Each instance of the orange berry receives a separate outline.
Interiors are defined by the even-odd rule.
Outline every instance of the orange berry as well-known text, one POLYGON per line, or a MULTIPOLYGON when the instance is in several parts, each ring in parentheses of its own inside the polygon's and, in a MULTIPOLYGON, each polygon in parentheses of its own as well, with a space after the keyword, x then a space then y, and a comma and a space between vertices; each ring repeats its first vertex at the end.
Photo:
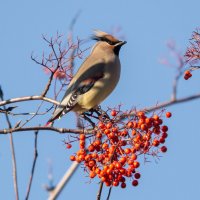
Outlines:
POLYGON ((187 69, 184 73, 184 79, 187 80, 192 77, 192 75, 190 71, 188 70, 187 69))
POLYGON ((85 140, 85 134, 80 134, 79 139, 81 140, 85 140))
POLYGON ((106 181, 106 179, 103 175, 103 177, 101 177, 101 181, 104 182, 106 181))
POLYGON ((102 139, 102 135, 99 131, 96 135, 96 137, 100 139, 101 137, 102 139))
POLYGON ((94 145, 91 144, 90 146, 89 144, 88 151, 93 152, 95 149, 94 145))
POLYGON ((146 130, 148 129, 146 124, 141 124, 141 129, 145 131, 146 130))
POLYGON ((92 143, 96 146, 98 146, 102 143, 101 142, 100 140, 96 140, 92 143))
POLYGON ((119 181, 115 180, 117 181, 113 181, 112 185, 116 187, 119 185, 119 181))
POLYGON ((112 127, 112 123, 110 122, 106 124, 106 128, 110 129, 112 127))
POLYGON ((156 139, 154 139, 152 145, 156 147, 159 146, 160 142, 156 139))
POLYGON ((70 158, 71 161, 75 161, 76 159, 74 155, 71 155, 70 158))
POLYGON ((106 172, 107 174, 111 174, 112 172, 112 170, 111 169, 107 169, 106 172))
POLYGON ((154 115, 153 118, 154 120, 158 120, 159 118, 159 116, 158 115, 154 115))
POLYGON ((138 117, 143 118, 145 115, 146 114, 142 111, 139 111, 137 114, 138 117))
POLYGON ((166 117, 169 118, 173 115, 172 114, 171 112, 166 112, 166 117))
POLYGON ((117 127, 113 127, 112 130, 112 132, 116 133, 117 131, 118 133, 118 128, 117 127))
POLYGON ((102 149, 108 149, 108 145, 109 144, 105 143, 102 145, 102 149))
POLYGON ((105 128, 105 124, 103 122, 99 122, 98 126, 100 129, 104 129, 105 128))
POLYGON ((115 166, 118 170, 119 169, 122 167, 120 162, 116 162, 115 166))
POLYGON ((111 181, 106 181, 104 182, 107 187, 109 187, 111 185, 111 181))
POLYGON ((137 161, 133 161, 135 162, 133 164, 135 168, 138 168, 140 165, 141 164, 137 161))
POLYGON ((127 130, 123 130, 121 133, 122 136, 127 136, 128 135, 128 131, 127 130))
POLYGON ((184 73, 185 75, 189 75, 190 73, 189 69, 188 71, 187 69, 184 73))
POLYGON ((136 135, 137 132, 134 128, 132 131, 132 136, 136 135))
POLYGON ((126 162, 126 157, 121 157, 119 161, 122 165, 126 162))
POLYGON ((90 160, 88 163, 89 167, 93 167, 96 163, 96 161, 94 160, 90 160))
POLYGON ((69 149, 73 146, 71 144, 67 143, 66 146, 67 149, 69 149))
POLYGON ((115 136, 114 132, 112 132, 108 134, 108 137, 111 139, 113 139, 115 136))
POLYGON ((131 149, 129 148, 127 148, 124 150, 125 154, 130 154, 131 153, 131 149))
POLYGON ((128 122, 127 127, 129 128, 133 128, 133 122, 128 122))
POLYGON ((80 141, 80 146, 84 146, 85 145, 85 141, 83 140, 80 141))
POLYGON ((134 161, 135 160, 129 159, 127 163, 129 165, 133 165, 134 161))
POLYGON ((136 160, 137 159, 137 155, 136 154, 132 154, 131 157, 132 160, 136 160))
POLYGON ((117 111, 116 110, 112 110, 111 112, 111 116, 113 116, 113 117, 117 115, 117 111))
POLYGON ((111 132, 110 129, 105 129, 104 132, 106 135, 110 133, 111 132))
POLYGON ((91 171, 89 175, 90 178, 94 178, 96 175, 96 173, 92 171, 91 171))
POLYGON ((83 161, 85 158, 85 156, 83 155, 79 155, 78 158, 78 160, 83 161))
POLYGON ((101 170, 98 168, 96 168, 95 171, 96 174, 100 174, 101 170))

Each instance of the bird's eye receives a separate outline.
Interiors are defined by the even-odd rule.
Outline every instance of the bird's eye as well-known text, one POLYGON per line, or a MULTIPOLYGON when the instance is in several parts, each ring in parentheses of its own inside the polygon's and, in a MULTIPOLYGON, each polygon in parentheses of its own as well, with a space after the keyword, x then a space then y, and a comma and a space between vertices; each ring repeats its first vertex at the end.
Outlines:
POLYGON ((107 43, 111 45, 115 45, 115 43, 111 41, 107 40, 107 43))

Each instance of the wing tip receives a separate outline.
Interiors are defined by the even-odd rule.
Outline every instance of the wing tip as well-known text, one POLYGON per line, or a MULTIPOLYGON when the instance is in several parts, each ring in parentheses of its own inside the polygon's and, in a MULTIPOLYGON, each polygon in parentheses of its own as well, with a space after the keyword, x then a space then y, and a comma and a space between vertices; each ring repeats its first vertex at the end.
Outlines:
POLYGON ((49 121, 43 126, 47 127, 51 126, 53 122, 51 121, 49 121))

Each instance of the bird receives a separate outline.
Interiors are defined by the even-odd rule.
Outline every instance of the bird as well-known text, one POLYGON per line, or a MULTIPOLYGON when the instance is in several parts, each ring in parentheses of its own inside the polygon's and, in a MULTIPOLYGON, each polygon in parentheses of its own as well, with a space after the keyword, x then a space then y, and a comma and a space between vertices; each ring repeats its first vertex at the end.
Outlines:
POLYGON ((106 99, 111 93, 115 88, 120 78, 121 66, 119 57, 119 53, 122 46, 128 42, 117 39, 117 38, 112 35, 105 32, 99 30, 95 30, 93 35, 91 38, 96 41, 95 45, 93 47, 89 56, 85 60, 80 67, 70 82, 63 98, 60 104, 56 109, 51 117, 46 124, 47 126, 52 123, 57 119, 61 117, 71 111, 73 111, 80 115, 90 110, 98 107, 100 103, 106 99))

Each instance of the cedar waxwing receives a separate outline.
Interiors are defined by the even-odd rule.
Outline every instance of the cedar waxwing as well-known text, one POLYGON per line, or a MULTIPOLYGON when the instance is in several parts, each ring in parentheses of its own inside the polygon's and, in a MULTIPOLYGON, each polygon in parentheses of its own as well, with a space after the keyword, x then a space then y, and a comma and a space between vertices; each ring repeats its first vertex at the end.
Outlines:
POLYGON ((115 88, 119 80, 121 67, 119 57, 119 52, 122 45, 126 44, 126 41, 121 41, 109 34, 101 31, 95 31, 95 35, 91 38, 97 41, 90 54, 83 63, 77 72, 72 79, 64 96, 60 104, 54 113, 52 117, 47 123, 47 125, 51 123, 56 119, 67 113, 71 110, 80 114, 84 113, 84 112, 97 107, 115 88))

